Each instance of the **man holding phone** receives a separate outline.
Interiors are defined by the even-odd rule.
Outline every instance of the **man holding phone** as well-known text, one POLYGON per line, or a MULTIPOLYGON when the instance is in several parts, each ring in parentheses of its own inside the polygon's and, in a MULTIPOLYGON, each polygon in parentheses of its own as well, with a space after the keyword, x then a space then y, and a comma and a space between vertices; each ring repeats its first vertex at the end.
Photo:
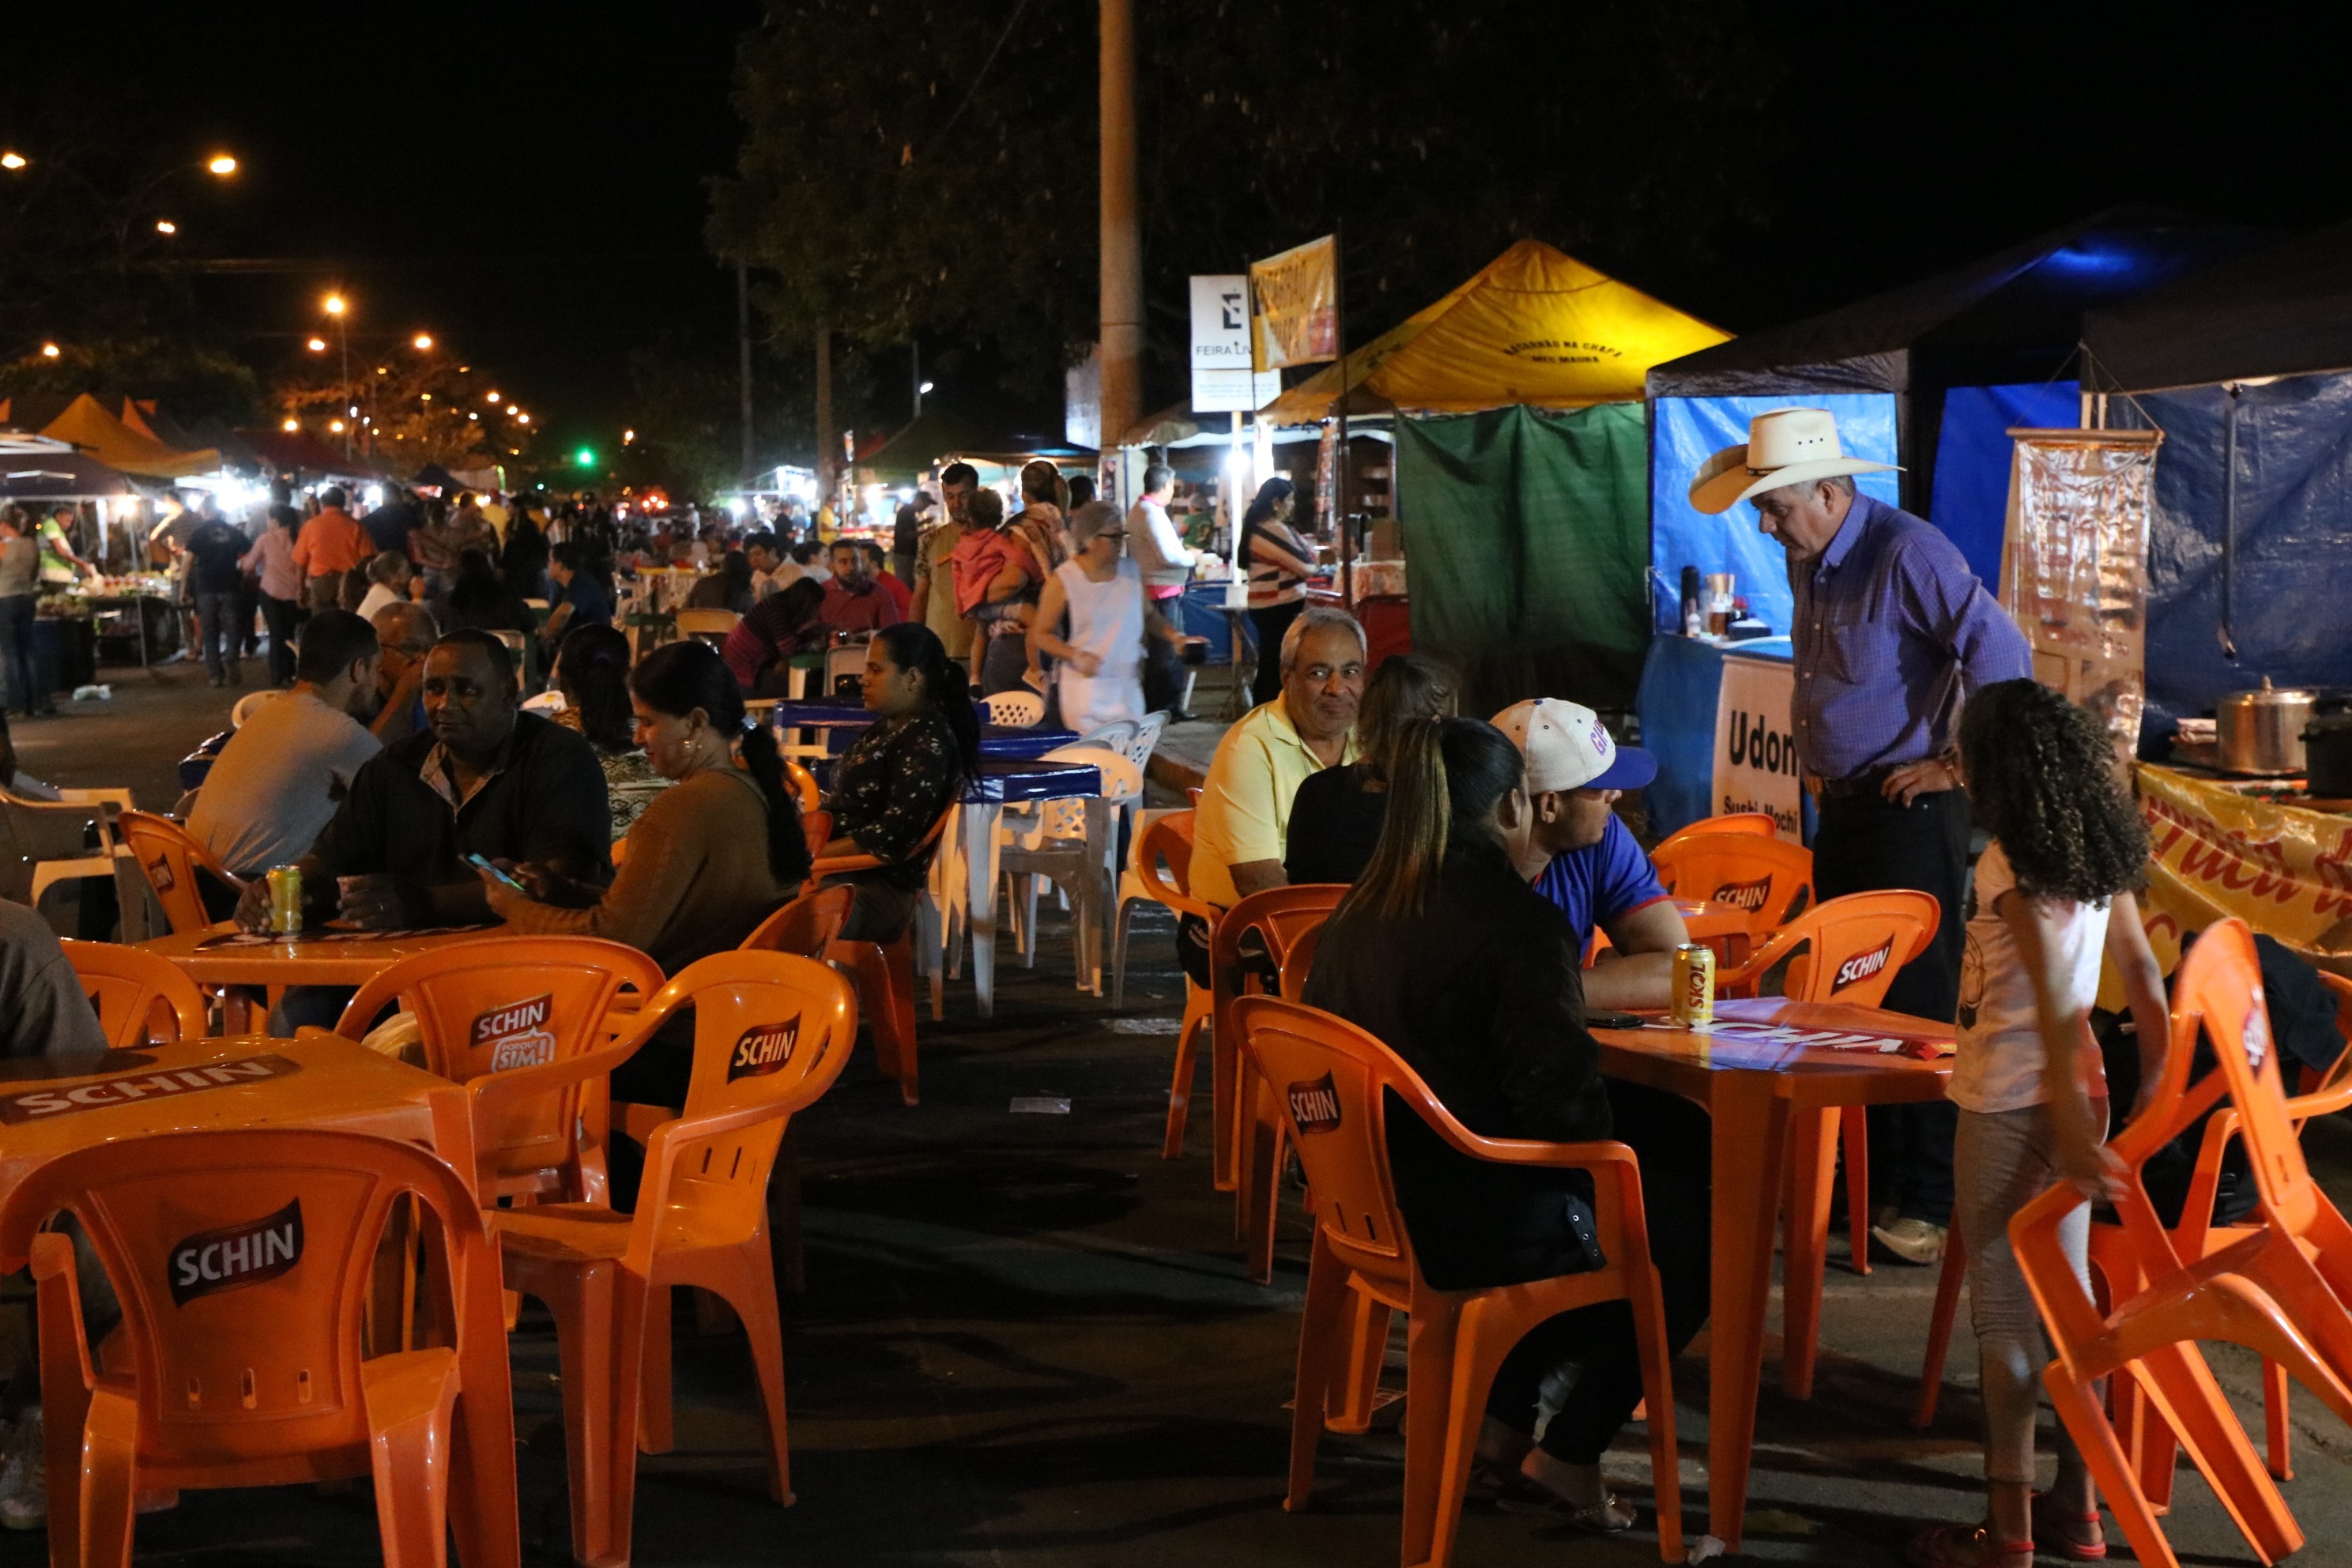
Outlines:
MULTIPOLYGON (((380 930, 490 922, 493 919, 470 858, 510 863, 527 860, 587 888, 611 881, 608 800, 602 769, 584 737, 518 708, 512 659, 506 647, 489 633, 461 629, 439 639, 426 654, 421 689, 427 729, 386 749, 360 770, 334 818, 301 860, 307 921, 339 917, 350 925, 380 930)), ((267 927, 268 892, 257 882, 239 907, 239 923, 257 931, 267 927)))

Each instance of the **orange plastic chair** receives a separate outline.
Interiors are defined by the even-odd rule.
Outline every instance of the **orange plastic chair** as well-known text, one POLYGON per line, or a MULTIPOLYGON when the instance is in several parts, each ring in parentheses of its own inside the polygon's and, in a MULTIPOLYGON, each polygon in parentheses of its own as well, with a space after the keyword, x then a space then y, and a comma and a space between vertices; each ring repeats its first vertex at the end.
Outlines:
POLYGON ((2110 1143, 2130 1177, 2116 1205, 2127 1267, 2110 1267, 2108 1289, 2122 1303, 2105 1316, 2063 1255, 2058 1225, 2084 1198, 2063 1183, 2032 1199, 2010 1223, 2010 1240, 2056 1353, 2043 1375, 2052 1401, 2139 1562, 2174 1568, 2178 1562, 2116 1429, 2096 1399, 2097 1380, 2128 1371, 2263 1562, 2297 1551, 2305 1540, 2195 1344, 2204 1339, 2255 1349, 2304 1383, 2341 1417, 2352 1419, 2352 1321, 2345 1310, 2352 1229, 2307 1175, 2280 1081, 2250 932, 2234 918, 2208 928, 2175 974, 2171 1036, 2164 1071, 2146 1110, 2110 1143), (2259 1194, 2261 1220, 2231 1244, 2187 1259, 2163 1227, 2140 1176, 2145 1162, 2228 1092, 2239 1115, 2259 1194), (2192 1087, 2187 1080, 2200 1027, 2221 1065, 2192 1087))
POLYGON ((783 952, 822 961, 847 918, 855 900, 855 889, 845 885, 809 890, 775 911, 740 945, 740 950, 783 952))
POLYGON ((415 954, 383 970, 355 994, 338 1021, 336 1033, 361 1041, 382 1012, 395 1005, 415 1016, 427 1071, 467 1086, 478 1162, 473 1180, 486 1206, 506 1196, 604 1202, 604 1136, 608 1116, 602 1081, 567 1083, 555 1092, 523 1100, 501 1094, 494 1103, 486 1089, 518 1069, 579 1057, 610 1044, 608 1013, 625 987, 648 997, 663 985, 661 968, 639 950, 601 939, 566 936, 517 936, 459 943, 415 954))
POLYGON ((1769 837, 1778 837, 1779 825, 1769 813, 1748 812, 1699 818, 1661 840, 1660 848, 1699 836, 1727 834, 1769 837))
MULTIPOLYGON (((845 969, 856 984, 859 1005, 872 1031, 877 1064, 883 1075, 898 1081, 905 1106, 919 1104, 919 1079, 913 962, 913 921, 889 943, 835 940, 826 950, 825 958, 845 969)), ((813 880, 882 866, 876 857, 863 854, 816 859, 814 864, 813 880)), ((914 858, 925 859, 934 852, 957 810, 952 803, 937 819, 916 848, 914 858)))
MULTIPOLYGON (((1940 921, 1940 903, 1926 892, 1897 889, 1849 895, 1814 905, 1784 927, 1740 967, 1717 977, 1717 994, 1753 995, 1761 978, 1788 959, 1783 994, 1794 1000, 1878 1007, 1897 973, 1932 942, 1940 921)), ((1846 1166, 1850 1231, 1856 1272, 1866 1272, 1869 1233, 1866 1116, 1863 1107, 1793 1112, 1789 1126, 1790 1171, 1783 1263, 1784 1320, 1783 1387, 1793 1397, 1809 1398, 1816 1359, 1827 1232, 1841 1129, 1846 1166)))
POLYGON ((445 1528, 454 1528, 465 1568, 497 1568, 520 1563, 512 1414, 497 1259, 472 1194, 452 1168, 410 1143, 345 1131, 276 1129, 188 1132, 95 1144, 41 1164, 0 1208, 0 1269, 31 1265, 37 1283, 52 1563, 130 1563, 137 1490, 285 1485, 373 1474, 384 1562, 401 1568, 445 1563, 445 1528), (425 1205, 431 1291, 451 1344, 362 1358, 362 1326, 376 1249, 396 1202, 406 1197, 425 1205), (74 1213, 121 1300, 125 1364, 95 1368, 84 1333, 73 1243, 42 1226, 60 1208, 74 1213))
MULTIPOLYGON (((1206 921, 1213 938, 1222 917, 1218 910, 1190 893, 1190 866, 1197 813, 1189 810, 1171 813, 1152 822, 1144 834, 1134 866, 1150 897, 1180 916, 1191 915, 1206 921)), ((1162 1150, 1162 1159, 1177 1159, 1182 1152, 1196 1069, 1200 1032, 1212 1026, 1213 994, 1186 977, 1186 1007, 1178 1037, 1162 1150)), ((1213 1095, 1223 1091, 1213 1086, 1223 1082, 1213 1071, 1213 1095)))
POLYGON ((59 942, 84 990, 93 1002, 110 1049, 128 1049, 153 1041, 164 1043, 204 1038, 208 1033, 208 1010, 202 994, 175 964, 151 953, 119 944, 66 940, 59 942))
POLYGON ((544 1300, 556 1316, 565 1418, 573 1551, 581 1563, 625 1564, 630 1556, 635 1454, 670 1448, 669 1290, 686 1285, 713 1293, 733 1309, 747 1328, 769 1440, 771 1492, 779 1503, 791 1503, 781 1329, 766 1206, 770 1173, 789 1118, 818 1099, 836 1079, 856 1038, 856 1005, 850 983, 824 963, 788 954, 734 951, 695 962, 650 999, 630 1036, 610 1048, 492 1079, 485 1098, 525 1100, 606 1074, 646 1043, 681 1007, 694 1008, 694 1062, 684 1113, 646 1129, 645 1180, 633 1215, 587 1204, 554 1204, 493 1213, 510 1288, 544 1300))
POLYGON ((1297 1362, 1286 1509, 1302 1511, 1311 1504, 1315 1455, 1328 1409, 1351 1401, 1350 1382, 1378 1375, 1378 1356, 1353 1348, 1385 1342, 1388 1315, 1402 1310, 1410 1317, 1402 1563, 1443 1568, 1451 1559, 1467 1475, 1488 1390, 1504 1357, 1529 1330, 1555 1314, 1601 1300, 1624 1300, 1631 1308, 1642 1361, 1662 1560, 1680 1562, 1682 1544, 1671 1373, 1657 1276, 1649 1259, 1639 1166, 1632 1150, 1617 1142, 1563 1144, 1486 1139, 1463 1129, 1409 1066, 1370 1035, 1325 1013, 1275 997, 1242 997, 1233 1010, 1242 1050, 1277 1092, 1273 1097, 1306 1169, 1316 1225, 1297 1362), (1472 1158, 1501 1163, 1588 1170, 1594 1179, 1596 1227, 1607 1264, 1596 1271, 1486 1290, 1439 1292, 1423 1279, 1396 1203, 1385 1144, 1385 1093, 1392 1093, 1455 1150, 1472 1158), (1370 1316, 1379 1332, 1350 1334, 1349 1319, 1370 1316))
POLYGON ((246 883, 224 868, 206 847, 169 817, 131 808, 119 813, 119 826, 163 910, 173 934, 200 931, 215 923, 206 913, 200 892, 199 875, 217 879, 230 893, 242 895, 246 883))
POLYGON ((786 778, 795 795, 802 812, 806 813, 817 811, 822 805, 822 792, 813 773, 795 758, 783 758, 786 778))
POLYGON ((1734 907, 1749 911, 1751 938, 1759 944, 1801 912, 1812 900, 1812 857, 1810 849, 1773 837, 1744 833, 1709 832, 1680 835, 1659 845, 1650 857, 1664 890, 1679 899, 1734 907))
POLYGON ((1235 1199, 1236 1233, 1244 1242, 1245 1262, 1253 1279, 1263 1284, 1271 1279, 1284 1138, 1283 1126, 1254 1068, 1237 1047, 1238 1033, 1232 1024, 1232 1006, 1240 995, 1263 991, 1259 974, 1244 966, 1240 944, 1246 934, 1255 931, 1278 973, 1295 941, 1309 931, 1318 931, 1349 888, 1347 884, 1286 885, 1246 897, 1228 910, 1212 936, 1213 1044, 1223 1045, 1213 1065, 1226 1071, 1230 1091, 1220 1089, 1218 1110, 1233 1107, 1218 1131, 1227 1142, 1235 1199))

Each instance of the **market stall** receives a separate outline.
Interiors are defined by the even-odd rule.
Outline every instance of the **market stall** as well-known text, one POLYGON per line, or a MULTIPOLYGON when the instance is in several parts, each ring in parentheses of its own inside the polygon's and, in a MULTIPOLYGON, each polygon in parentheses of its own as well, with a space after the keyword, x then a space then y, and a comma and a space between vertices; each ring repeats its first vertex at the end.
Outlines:
MULTIPOLYGON (((72 689, 93 681, 104 642, 123 663, 134 659, 145 666, 178 647, 178 620, 167 576, 138 573, 92 577, 46 547, 35 628, 36 658, 46 693, 72 689)), ((58 507, 72 507, 95 541, 109 516, 120 521, 137 517, 145 499, 129 477, 58 438, 0 431, 0 504, 20 504, 45 517, 58 507)))
POLYGON ((1387 415, 1394 445, 1395 496, 1413 646, 1456 661, 1478 706, 1490 710, 1531 694, 1566 695, 1608 710, 1630 706, 1648 632, 1643 379, 1650 366, 1726 339, 1724 332, 1538 241, 1522 240, 1446 297, 1286 393, 1258 416, 1283 425, 1334 416, 1345 386, 1350 421, 1387 415))

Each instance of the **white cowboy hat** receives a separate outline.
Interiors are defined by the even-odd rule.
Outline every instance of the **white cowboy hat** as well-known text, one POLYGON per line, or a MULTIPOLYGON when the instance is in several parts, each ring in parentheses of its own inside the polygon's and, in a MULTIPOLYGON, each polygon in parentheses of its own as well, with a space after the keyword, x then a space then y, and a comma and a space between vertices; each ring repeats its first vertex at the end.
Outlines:
POLYGON ((1896 469, 1896 466, 1843 456, 1833 415, 1823 409, 1788 408, 1761 413, 1751 419, 1748 443, 1720 449, 1701 467, 1689 484, 1689 501, 1701 513, 1717 514, 1764 491, 1832 477, 1896 469))

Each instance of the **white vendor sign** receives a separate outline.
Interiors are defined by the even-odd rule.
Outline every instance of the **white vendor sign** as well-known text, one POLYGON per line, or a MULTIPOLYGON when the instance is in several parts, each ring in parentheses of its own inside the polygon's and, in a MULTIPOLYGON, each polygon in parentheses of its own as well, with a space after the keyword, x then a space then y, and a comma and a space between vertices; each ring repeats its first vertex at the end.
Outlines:
POLYGON ((1763 811, 1778 822, 1781 839, 1801 842, 1801 784, 1795 754, 1791 714, 1794 676, 1792 663, 1783 660, 1732 657, 1724 658, 1714 742, 1710 816, 1763 811))

